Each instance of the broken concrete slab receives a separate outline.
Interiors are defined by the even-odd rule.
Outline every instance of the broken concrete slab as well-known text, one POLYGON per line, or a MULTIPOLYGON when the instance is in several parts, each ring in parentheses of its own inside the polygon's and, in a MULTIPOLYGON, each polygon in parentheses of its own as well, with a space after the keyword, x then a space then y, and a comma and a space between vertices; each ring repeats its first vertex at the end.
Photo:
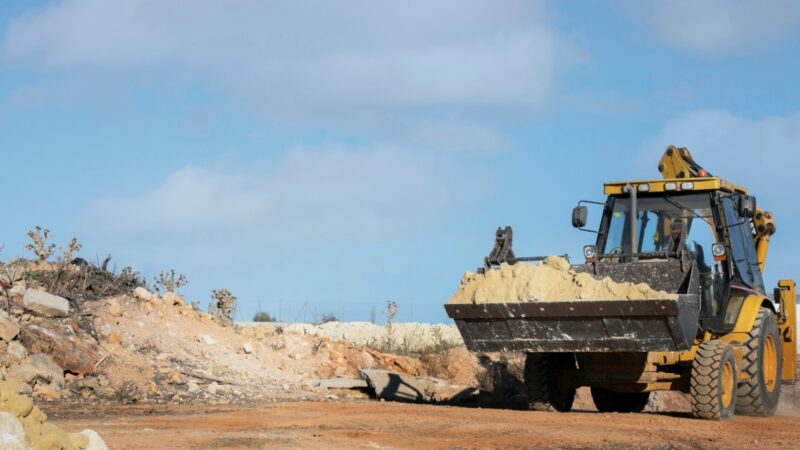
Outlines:
POLYGON ((477 398, 480 389, 473 387, 452 385, 441 379, 430 377, 418 377, 384 370, 362 369, 360 373, 375 392, 376 396, 387 400, 392 400, 416 402, 436 402, 463 401, 477 398))
POLYGON ((20 332, 20 328, 18 322, 14 319, 8 316, 4 311, 0 311, 0 338, 4 341, 9 342, 13 340, 20 332))
POLYGON ((69 313, 69 303, 65 298, 45 292, 38 291, 33 289, 26 289, 23 299, 23 304, 26 309, 43 316, 50 317, 67 317, 69 313))
POLYGON ((309 382, 309 386, 326 389, 364 389, 369 387, 368 382, 362 379, 340 378, 334 378, 332 379, 325 379, 313 380, 309 382))

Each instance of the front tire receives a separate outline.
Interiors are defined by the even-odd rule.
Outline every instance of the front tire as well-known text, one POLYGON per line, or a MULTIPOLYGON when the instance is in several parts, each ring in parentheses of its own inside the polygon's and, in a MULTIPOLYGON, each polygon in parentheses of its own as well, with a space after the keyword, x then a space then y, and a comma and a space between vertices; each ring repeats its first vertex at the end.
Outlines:
POLYGON ((774 315, 770 309, 762 307, 745 343, 745 354, 742 361, 742 371, 748 375, 750 379, 740 383, 737 390, 736 412, 741 414, 759 416, 772 416, 776 411, 780 397, 781 385, 782 360, 780 335, 774 315))
POLYGON ((719 341, 708 341, 699 345, 692 367, 690 386, 690 395, 693 414, 698 418, 717 420, 724 420, 732 417, 736 408, 736 381, 738 377, 734 352, 729 344, 719 341))
POLYGON ((563 385, 560 375, 560 369, 575 369, 575 356, 570 353, 555 353, 551 354, 541 353, 529 353, 526 357, 524 372, 524 378, 529 408, 536 411, 549 411, 566 412, 570 410, 574 401, 576 390, 563 385))
POLYGON ((592 398, 597 409, 601 412, 612 412, 625 413, 642 412, 645 408, 649 400, 650 392, 637 393, 623 392, 616 392, 606 389, 593 387, 591 390, 592 398))

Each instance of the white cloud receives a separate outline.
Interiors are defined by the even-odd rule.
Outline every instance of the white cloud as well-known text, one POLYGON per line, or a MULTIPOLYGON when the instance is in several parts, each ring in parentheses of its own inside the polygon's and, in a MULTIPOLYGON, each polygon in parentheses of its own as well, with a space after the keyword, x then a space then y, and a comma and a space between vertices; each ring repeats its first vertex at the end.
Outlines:
POLYGON ((285 2, 196 0, 191 2, 168 2, 153 0, 110 2, 102 0, 64 0, 13 20, 3 44, 3 55, 10 61, 60 68, 85 67, 108 69, 148 68, 174 64, 198 72, 246 98, 272 118, 315 118, 368 117, 394 111, 413 111, 441 107, 516 107, 540 103, 549 95, 565 42, 547 24, 548 15, 538 2, 514 1, 499 4, 484 0, 455 0, 436 2, 357 1, 344 3, 331 1, 285 2))
POLYGON ((762 1, 740 0, 669 0, 671 1, 625 2, 624 7, 647 31, 653 33, 658 40, 668 46, 708 56, 715 57, 736 52, 753 50, 787 37, 797 30, 800 20, 800 3, 793 0, 772 0, 762 1))
POLYGON ((789 194, 784 187, 787 179, 792 177, 796 167, 800 164, 800 114, 783 117, 770 117, 754 120, 736 116, 725 110, 713 109, 688 112, 671 119, 654 139, 646 145, 647 152, 662 151, 669 144, 688 147, 699 163, 711 173, 741 184, 760 186, 771 191, 768 196, 789 194))
POLYGON ((397 149, 379 147, 360 151, 337 149, 297 149, 287 152, 280 161, 268 167, 237 169, 218 167, 187 167, 170 174, 161 185, 133 196, 108 198, 95 202, 84 216, 81 235, 96 241, 115 243, 146 243, 148 252, 165 245, 169 247, 158 250, 174 254, 187 253, 195 257, 199 248, 214 256, 234 253, 250 258, 268 249, 286 250, 334 242, 347 242, 389 237, 419 229, 437 219, 455 203, 451 197, 462 181, 452 172, 442 175, 436 161, 397 149))
POLYGON ((768 117, 754 120, 737 116, 725 110, 699 110, 680 115, 667 122, 655 138, 644 145, 640 157, 653 171, 661 152, 670 144, 689 148, 698 163, 711 173, 747 188, 757 197, 759 206, 775 213, 778 230, 771 247, 767 270, 768 275, 785 277, 790 275, 800 244, 793 236, 793 231, 800 228, 800 220, 795 207, 797 189, 793 185, 800 162, 800 114, 782 117, 768 117))

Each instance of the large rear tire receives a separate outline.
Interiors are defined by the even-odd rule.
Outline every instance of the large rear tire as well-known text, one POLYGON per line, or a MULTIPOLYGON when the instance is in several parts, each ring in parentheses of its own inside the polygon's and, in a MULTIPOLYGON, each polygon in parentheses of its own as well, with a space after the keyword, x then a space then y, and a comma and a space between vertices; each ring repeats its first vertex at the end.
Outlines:
POLYGON ((724 420, 732 417, 736 408, 736 388, 737 372, 735 356, 732 348, 729 344, 719 341, 709 341, 701 344, 697 351, 692 367, 690 386, 690 395, 693 414, 698 418, 717 420, 724 420))
POLYGON ((749 376, 749 380, 739 383, 737 390, 736 412, 747 415, 764 416, 772 416, 776 411, 780 397, 782 364, 781 340, 774 314, 770 309, 762 307, 745 343, 745 354, 742 361, 742 371, 749 376))
POLYGON ((614 412, 625 413, 642 412, 645 408, 649 400, 650 392, 637 393, 623 392, 616 392, 606 389, 593 387, 591 390, 592 398, 597 409, 601 412, 614 412))
POLYGON ((551 354, 539 353, 529 353, 526 357, 524 373, 526 391, 530 409, 538 411, 550 411, 565 412, 570 410, 574 401, 576 390, 563 385, 560 375, 560 369, 575 369, 575 356, 570 353, 555 353, 551 354))

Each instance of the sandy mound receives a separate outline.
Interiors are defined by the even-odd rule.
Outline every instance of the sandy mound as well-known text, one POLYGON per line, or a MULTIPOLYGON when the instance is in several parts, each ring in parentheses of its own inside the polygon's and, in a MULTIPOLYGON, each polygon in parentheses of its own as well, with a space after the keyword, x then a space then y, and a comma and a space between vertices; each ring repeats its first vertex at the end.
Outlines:
POLYGON ((568 261, 561 257, 551 256, 538 265, 524 264, 520 263, 513 265, 504 264, 498 269, 489 270, 484 274, 476 274, 469 272, 465 274, 457 291, 447 303, 455 304, 546 301, 556 301, 582 299, 593 300, 621 300, 676 299, 677 295, 654 290, 644 283, 617 283, 607 277, 600 280, 595 279, 589 273, 577 273, 571 270, 568 261))

